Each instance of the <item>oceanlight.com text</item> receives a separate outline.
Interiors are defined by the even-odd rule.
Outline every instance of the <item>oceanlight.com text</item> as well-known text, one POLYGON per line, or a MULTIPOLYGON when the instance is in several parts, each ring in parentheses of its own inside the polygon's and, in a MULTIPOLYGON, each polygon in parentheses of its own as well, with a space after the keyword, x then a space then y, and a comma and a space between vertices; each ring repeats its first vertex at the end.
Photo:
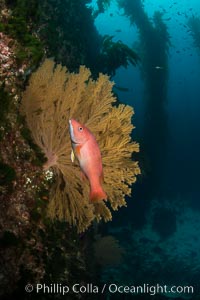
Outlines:
POLYGON ((193 286, 172 286, 156 284, 156 285, 145 284, 136 286, 121 286, 114 284, 110 284, 109 287, 109 292, 112 293, 123 293, 142 294, 148 294, 153 296, 157 294, 192 294, 194 293, 194 289, 193 286))
POLYGON ((98 293, 105 294, 103 293, 110 294, 148 294, 152 296, 159 294, 164 294, 169 296, 176 295, 186 295, 194 294, 194 286, 172 286, 156 284, 156 285, 145 284, 141 285, 120 285, 113 283, 105 284, 101 285, 95 285, 91 283, 83 284, 76 283, 71 286, 67 284, 53 283, 49 284, 41 283, 36 285, 28 284, 25 287, 25 291, 28 293, 36 292, 38 294, 59 294, 64 295, 69 293, 80 294, 100 294, 98 293))

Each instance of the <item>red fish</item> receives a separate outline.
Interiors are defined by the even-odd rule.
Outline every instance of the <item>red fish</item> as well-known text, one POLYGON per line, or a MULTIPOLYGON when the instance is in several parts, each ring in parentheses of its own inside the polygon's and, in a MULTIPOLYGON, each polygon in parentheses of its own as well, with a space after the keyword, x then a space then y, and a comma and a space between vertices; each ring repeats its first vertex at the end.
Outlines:
MULTIPOLYGON (((81 170, 88 179, 90 184, 90 201, 95 202, 107 199, 107 196, 102 187, 103 177, 103 172, 101 155, 99 147, 96 140, 94 136, 88 128, 82 124, 81 124, 74 119, 69 120, 70 132, 71 141, 74 155, 76 156, 79 162, 81 170)), ((73 161, 73 157, 72 158, 73 161)))

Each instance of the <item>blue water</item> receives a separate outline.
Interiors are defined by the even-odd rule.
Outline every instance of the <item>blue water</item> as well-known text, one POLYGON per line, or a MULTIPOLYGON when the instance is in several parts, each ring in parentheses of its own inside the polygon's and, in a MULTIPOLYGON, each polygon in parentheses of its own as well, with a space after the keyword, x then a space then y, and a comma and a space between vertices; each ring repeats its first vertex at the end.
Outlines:
MULTIPOLYGON (((172 298, 181 299, 199 299, 200 257, 199 251, 200 247, 200 183, 200 160, 199 156, 200 150, 200 50, 195 47, 193 38, 187 27, 187 21, 190 16, 200 16, 200 0, 195 0, 147 0, 143 2, 145 11, 151 20, 155 11, 163 12, 163 20, 167 27, 170 37, 171 44, 168 56, 168 66, 169 76, 167 84, 167 100, 165 105, 168 125, 167 152, 163 157, 165 168, 160 167, 160 175, 163 185, 162 194, 150 197, 149 203, 141 192, 143 185, 143 178, 136 188, 136 196, 128 201, 129 210, 124 209, 115 217, 113 222, 105 227, 104 231, 118 239, 121 246, 125 251, 123 262, 117 266, 104 268, 102 274, 102 281, 117 280, 120 284, 147 283, 156 283, 172 285, 194 285, 194 292, 187 295, 183 293, 175 293, 172 298)), ((127 69, 123 68, 118 69, 113 79, 117 86, 129 88, 128 92, 118 92, 118 96, 122 102, 134 107, 135 111, 134 123, 136 127, 133 137, 141 141, 145 119, 145 82, 141 75, 141 66, 135 67, 130 65, 127 69)), ((100 34, 106 34, 114 36, 115 41, 119 40, 133 48, 137 47, 139 36, 137 27, 133 24, 131 25, 128 17, 124 13, 123 9, 119 9, 114 0, 108 9, 97 17, 95 23, 100 34)), ((160 299, 170 299, 173 295, 165 294, 159 294, 160 299)))
MULTIPOLYGON (((161 11, 166 10, 163 18, 166 19, 172 16, 171 20, 167 21, 168 30, 171 37, 172 48, 170 48, 169 59, 169 68, 170 74, 168 86, 169 93, 168 97, 169 113, 173 114, 180 110, 180 105, 187 108, 190 107, 193 114, 200 106, 198 99, 200 90, 199 81, 200 76, 199 57, 197 50, 193 46, 193 40, 190 34, 187 32, 188 28, 183 28, 187 21, 184 12, 189 16, 197 13, 200 8, 200 4, 198 0, 168 1, 163 0, 161 1, 155 0, 153 1, 145 1, 144 4, 145 9, 148 13, 148 15, 151 19, 153 13, 157 10, 161 11), (175 1, 177 4, 168 9, 175 1), (182 53, 175 53, 178 49, 182 53), (181 15, 177 15, 177 11, 181 13, 181 15), (192 11, 187 12, 190 7, 192 11), (185 51, 181 50, 185 47, 185 51), (186 100, 190 98, 190 102, 186 100)), ((123 15, 123 10, 118 8, 113 3, 105 13, 98 16, 95 23, 99 33, 104 34, 114 35, 114 40, 120 40, 129 46, 132 47, 138 38, 137 29, 135 25, 131 26, 127 17, 123 15), (121 32, 117 32, 115 31, 121 28, 121 32), (109 15, 113 13, 113 17, 109 15)), ((124 94, 119 92, 119 95, 124 102, 135 107, 142 105, 143 89, 143 83, 140 77, 140 73, 138 69, 131 66, 127 69, 121 68, 117 73, 114 79, 117 85, 128 87, 131 92, 124 94)))

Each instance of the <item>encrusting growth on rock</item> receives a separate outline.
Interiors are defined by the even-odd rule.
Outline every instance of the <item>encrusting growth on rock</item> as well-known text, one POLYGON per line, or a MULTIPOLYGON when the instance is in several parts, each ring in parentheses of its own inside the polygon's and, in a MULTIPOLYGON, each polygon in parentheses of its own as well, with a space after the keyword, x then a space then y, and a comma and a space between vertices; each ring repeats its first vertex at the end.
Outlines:
POLYGON ((98 221, 103 218, 106 222, 112 219, 111 212, 104 201, 94 204, 89 202, 89 183, 81 178, 80 169, 77 160, 73 164, 70 158, 71 150, 71 145, 68 124, 69 119, 74 118, 89 128, 96 138, 101 151, 104 174, 104 181, 103 186, 105 190, 112 208, 115 210, 122 206, 126 206, 125 195, 131 195, 131 184, 136 181, 136 175, 140 174, 140 170, 137 162, 132 160, 132 152, 139 152, 139 145, 131 140, 130 134, 133 128, 131 121, 133 110, 130 106, 122 105, 114 106, 112 105, 116 100, 112 93, 112 88, 113 84, 107 75, 100 74, 97 80, 92 80, 90 70, 83 66, 80 66, 79 73, 69 73, 66 68, 59 65, 55 65, 54 61, 46 59, 36 72, 32 74, 28 85, 23 95, 21 109, 22 113, 25 117, 35 143, 39 146, 47 157, 47 161, 44 166, 44 170, 51 168, 54 175, 54 183, 50 192, 50 201, 48 209, 48 213, 51 218, 65 219, 71 225, 76 225, 79 232, 85 231, 94 219, 98 221))

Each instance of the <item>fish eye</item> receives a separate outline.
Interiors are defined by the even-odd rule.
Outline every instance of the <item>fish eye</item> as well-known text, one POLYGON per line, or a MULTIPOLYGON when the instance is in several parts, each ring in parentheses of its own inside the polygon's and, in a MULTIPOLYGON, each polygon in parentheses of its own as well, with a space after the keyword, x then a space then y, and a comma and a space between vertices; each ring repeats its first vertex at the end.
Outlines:
POLYGON ((78 129, 81 133, 83 131, 83 127, 79 127, 78 129))

